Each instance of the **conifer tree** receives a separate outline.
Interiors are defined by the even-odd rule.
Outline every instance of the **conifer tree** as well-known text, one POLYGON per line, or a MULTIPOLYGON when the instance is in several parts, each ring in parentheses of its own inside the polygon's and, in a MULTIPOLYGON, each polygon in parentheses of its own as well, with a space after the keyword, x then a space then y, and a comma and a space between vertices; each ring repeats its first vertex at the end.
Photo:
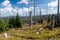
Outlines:
POLYGON ((17 13, 15 21, 15 25, 18 29, 20 27, 21 28, 22 27, 22 23, 18 13, 17 13))
POLYGON ((8 28, 14 28, 15 20, 13 16, 10 16, 8 24, 8 28))
POLYGON ((7 29, 7 23, 3 22, 5 21, 1 19, 3 18, 0 18, 0 30, 1 32, 5 32, 7 29))

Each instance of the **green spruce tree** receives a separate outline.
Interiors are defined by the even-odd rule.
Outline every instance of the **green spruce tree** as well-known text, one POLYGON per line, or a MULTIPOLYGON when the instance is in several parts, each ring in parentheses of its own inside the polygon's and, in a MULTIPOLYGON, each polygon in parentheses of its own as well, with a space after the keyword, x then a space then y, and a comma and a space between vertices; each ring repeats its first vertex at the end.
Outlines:
POLYGON ((14 28, 15 22, 15 20, 13 16, 10 16, 8 23, 8 28, 14 28))
POLYGON ((0 30, 1 32, 5 32, 7 29, 7 22, 6 24, 2 18, 0 18, 0 30))
POLYGON ((21 29, 22 25, 22 22, 20 18, 18 13, 17 13, 15 21, 15 25, 17 29, 18 28, 20 27, 21 29))

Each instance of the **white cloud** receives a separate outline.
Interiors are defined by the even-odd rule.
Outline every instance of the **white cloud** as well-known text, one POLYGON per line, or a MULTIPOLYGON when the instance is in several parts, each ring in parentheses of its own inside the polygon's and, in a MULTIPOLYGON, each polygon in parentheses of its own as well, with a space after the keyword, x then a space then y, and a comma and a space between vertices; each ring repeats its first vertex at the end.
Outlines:
POLYGON ((11 15, 16 15, 17 11, 19 14, 19 15, 23 15, 24 13, 28 13, 28 11, 31 11, 31 8, 34 9, 32 8, 34 7, 29 7, 29 10, 27 7, 19 8, 17 7, 13 8, 9 0, 6 0, 2 2, 1 5, 2 6, 4 7, 2 8, 0 8, 0 11, 2 15, 10 16, 11 15))
POLYGON ((28 4, 29 3, 28 0, 22 0, 19 2, 16 3, 18 4, 22 4, 23 3, 28 4))
POLYGON ((5 0, 5 1, 1 3, 2 4, 0 5, 4 7, 2 8, 4 13, 4 11, 7 12, 11 12, 12 10, 13 9, 11 4, 9 0, 5 0))
POLYGON ((22 14, 27 13, 30 11, 31 11, 35 8, 31 7, 28 8, 24 7, 23 7, 23 8, 18 9, 18 13, 22 14))
POLYGON ((56 14, 57 12, 58 0, 52 0, 52 2, 48 3, 49 11, 48 9, 49 13, 50 14, 56 14))
POLYGON ((28 2, 31 0, 20 0, 20 1, 16 3, 18 4, 22 4, 22 3, 26 4, 33 3, 35 1, 28 2))
MULTIPOLYGON (((20 15, 24 16, 23 15, 23 14, 27 13, 28 15, 29 11, 35 11, 33 9, 35 8, 33 6, 28 8, 27 7, 19 8, 18 7, 16 8, 17 7, 13 8, 12 5, 9 0, 5 0, 5 1, 0 4, 4 7, 2 8, 0 8, 1 13, 7 16, 14 15, 16 15, 17 11, 19 14, 20 15)), ((24 1, 24 3, 27 4, 29 3, 25 3, 29 1, 24 0, 24 1)), ((41 11, 45 13, 45 11, 43 11, 44 9, 41 11)), ((37 7, 37 11, 38 9, 39 10, 39 7, 37 7)), ((20 0, 20 2, 21 2, 21 1, 20 0)), ((32 0, 32 2, 33 2, 33 1, 32 0)), ((42 12, 42 14, 43 14, 43 13, 42 12)), ((38 11, 38 12, 39 12, 39 11, 38 11)))
POLYGON ((6 0, 0 4, 3 6, 7 6, 10 5, 10 1, 6 0))
POLYGON ((2 6, 4 7, 0 9, 1 13, 3 14, 7 14, 8 16, 8 14, 12 15, 16 15, 17 12, 22 15, 24 13, 28 13, 28 11, 31 11, 31 8, 34 9, 32 8, 34 7, 29 7, 29 10, 27 7, 19 8, 17 7, 13 8, 12 5, 9 0, 6 0, 2 2, 1 5, 2 6))
POLYGON ((58 0, 54 0, 56 1, 53 1, 49 3, 48 4, 49 7, 56 7, 58 4, 58 0))

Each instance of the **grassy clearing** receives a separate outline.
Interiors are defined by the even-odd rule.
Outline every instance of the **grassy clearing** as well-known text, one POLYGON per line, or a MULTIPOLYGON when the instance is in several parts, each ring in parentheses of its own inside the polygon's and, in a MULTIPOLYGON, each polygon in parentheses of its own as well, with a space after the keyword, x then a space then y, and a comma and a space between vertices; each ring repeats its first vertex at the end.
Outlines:
POLYGON ((55 40, 55 37, 59 35, 60 33, 60 28, 55 29, 58 31, 52 30, 46 30, 46 29, 41 31, 37 31, 40 33, 38 35, 34 34, 37 32, 35 30, 31 29, 27 29, 23 30, 25 29, 21 30, 12 30, 14 31, 10 30, 6 33, 8 33, 8 35, 19 38, 29 40, 27 39, 31 39, 40 40, 38 39, 43 40, 45 40, 46 38, 46 40, 53 37, 55 40))
POLYGON ((46 26, 46 22, 45 25, 41 24, 38 24, 32 27, 34 28, 30 29, 29 26, 25 26, 25 28, 21 29, 11 29, 7 31, 8 35, 8 37, 6 38, 4 38, 3 34, 1 34, 0 39, 1 40, 49 40, 47 39, 54 40, 60 40, 60 28, 57 28, 53 30, 44 29, 41 31, 38 29, 44 26, 46 26), (36 35, 36 32, 38 32, 40 33, 36 35))

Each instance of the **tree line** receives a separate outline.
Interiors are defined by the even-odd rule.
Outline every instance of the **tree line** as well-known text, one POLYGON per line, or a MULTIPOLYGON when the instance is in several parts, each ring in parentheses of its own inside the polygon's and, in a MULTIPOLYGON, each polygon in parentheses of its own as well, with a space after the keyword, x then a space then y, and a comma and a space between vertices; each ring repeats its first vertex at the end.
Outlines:
POLYGON ((10 28, 22 28, 22 22, 18 13, 17 12, 16 17, 10 16, 8 20, 6 21, 4 21, 1 17, 0 20, 0 32, 4 32, 8 30, 10 28))

